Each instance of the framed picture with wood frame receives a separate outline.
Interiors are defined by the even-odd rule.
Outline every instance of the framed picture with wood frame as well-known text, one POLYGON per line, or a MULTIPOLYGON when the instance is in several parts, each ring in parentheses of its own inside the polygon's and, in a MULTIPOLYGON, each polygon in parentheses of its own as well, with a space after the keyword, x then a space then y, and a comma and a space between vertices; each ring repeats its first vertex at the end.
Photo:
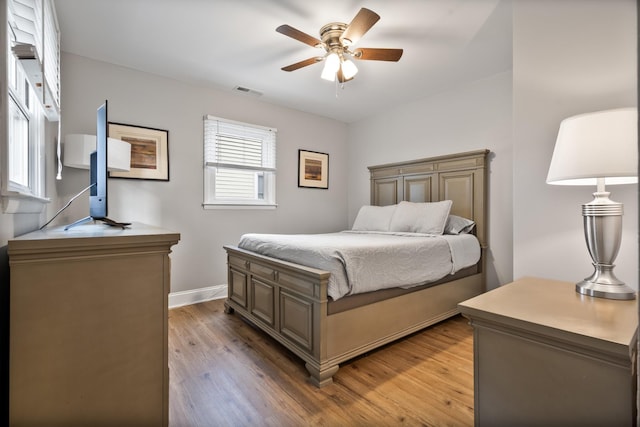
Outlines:
POLYGON ((298 187, 311 188, 328 189, 329 154, 303 150, 299 150, 298 175, 298 187))
POLYGON ((116 178, 124 178, 169 181, 168 131, 159 129, 109 122, 108 137, 113 138, 120 139, 131 144, 131 169, 127 172, 110 172, 109 176, 116 178))

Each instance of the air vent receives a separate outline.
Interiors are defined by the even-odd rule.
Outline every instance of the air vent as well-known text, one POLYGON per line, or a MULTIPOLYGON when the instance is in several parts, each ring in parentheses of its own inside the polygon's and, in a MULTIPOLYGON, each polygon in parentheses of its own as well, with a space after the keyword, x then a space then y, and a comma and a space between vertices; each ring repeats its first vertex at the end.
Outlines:
POLYGON ((257 97, 261 96, 264 94, 262 92, 252 89, 240 86, 237 86, 233 88, 235 91, 249 95, 257 97))

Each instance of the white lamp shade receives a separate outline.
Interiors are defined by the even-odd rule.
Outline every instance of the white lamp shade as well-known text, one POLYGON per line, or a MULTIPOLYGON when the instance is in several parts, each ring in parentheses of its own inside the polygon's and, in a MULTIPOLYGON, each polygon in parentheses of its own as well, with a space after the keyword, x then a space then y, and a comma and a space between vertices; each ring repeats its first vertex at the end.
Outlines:
POLYGON ((636 183, 638 172, 637 154, 638 148, 638 117, 636 108, 622 108, 578 115, 565 119, 561 123, 546 182, 550 184, 565 185, 597 185, 597 178, 603 178, 606 185, 636 183))
MULTIPOLYGON (((64 165, 71 167, 83 169, 89 169, 90 165, 90 154, 96 150, 96 135, 72 134, 65 137, 64 146, 64 165)), ((108 171, 120 171, 122 172, 130 170, 131 152, 131 145, 124 141, 113 138, 108 138, 108 148, 107 152, 108 156, 108 171)))
POLYGON ((352 60, 348 59, 342 63, 342 70, 344 78, 348 80, 352 78, 357 74, 358 70, 356 66, 352 60))
POLYGON ((340 67, 340 60, 339 56, 335 53, 330 53, 326 58, 324 67, 320 78, 330 81, 334 81, 336 74, 340 67))

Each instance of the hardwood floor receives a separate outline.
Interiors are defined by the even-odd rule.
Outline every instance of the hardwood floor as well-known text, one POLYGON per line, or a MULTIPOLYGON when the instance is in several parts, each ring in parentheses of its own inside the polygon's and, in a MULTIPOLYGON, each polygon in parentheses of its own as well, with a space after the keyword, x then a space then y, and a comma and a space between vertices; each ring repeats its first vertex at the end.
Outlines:
POLYGON ((472 329, 460 315, 341 365, 332 385, 319 389, 305 381, 308 375, 302 361, 271 338, 237 316, 224 314, 223 299, 169 310, 170 427, 223 426, 467 426, 473 425, 473 348, 472 329))

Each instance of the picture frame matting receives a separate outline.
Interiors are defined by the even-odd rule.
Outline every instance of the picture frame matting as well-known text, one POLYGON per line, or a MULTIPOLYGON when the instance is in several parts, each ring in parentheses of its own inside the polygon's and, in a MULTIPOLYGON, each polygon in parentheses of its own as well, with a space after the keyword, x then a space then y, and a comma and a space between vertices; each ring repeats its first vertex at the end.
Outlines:
POLYGON ((298 151, 298 187, 305 188, 309 188, 328 189, 329 156, 330 154, 300 149, 298 151))
POLYGON ((110 172, 109 176, 115 178, 124 178, 169 181, 168 131, 160 129, 117 123, 109 122, 108 134, 110 138, 120 139, 131 144, 131 169, 127 172, 110 172))

